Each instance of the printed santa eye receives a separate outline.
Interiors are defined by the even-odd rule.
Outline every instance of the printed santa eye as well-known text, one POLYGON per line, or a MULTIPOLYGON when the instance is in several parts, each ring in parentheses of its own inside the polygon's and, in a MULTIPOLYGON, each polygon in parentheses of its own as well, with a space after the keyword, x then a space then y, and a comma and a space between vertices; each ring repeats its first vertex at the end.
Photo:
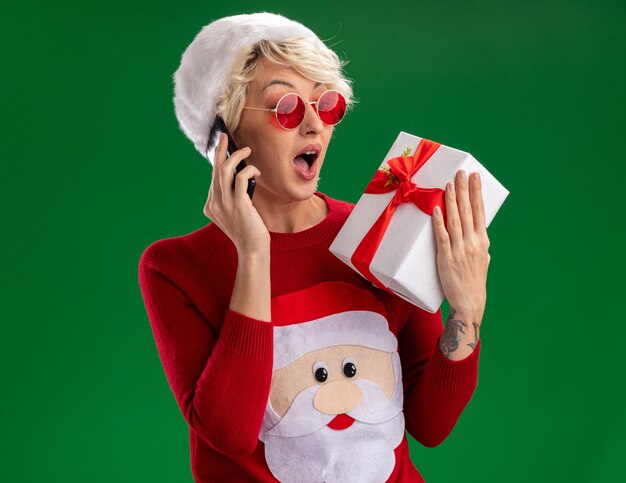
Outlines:
POLYGON ((345 358, 342 364, 344 376, 351 378, 355 376, 356 374, 357 367, 356 366, 356 362, 352 357, 345 358))
POLYGON ((313 367, 313 371, 315 379, 319 382, 324 382, 327 380, 328 376, 328 371, 327 366, 324 362, 320 361, 319 361, 315 363, 313 367))

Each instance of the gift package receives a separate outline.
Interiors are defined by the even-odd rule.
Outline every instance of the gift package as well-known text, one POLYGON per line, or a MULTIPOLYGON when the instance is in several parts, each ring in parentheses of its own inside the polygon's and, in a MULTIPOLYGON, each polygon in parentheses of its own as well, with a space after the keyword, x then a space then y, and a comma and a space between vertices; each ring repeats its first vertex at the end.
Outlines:
POLYGON ((468 177, 473 171, 480 174, 487 227, 509 193, 471 154, 425 139, 401 132, 330 247, 332 253, 376 286, 394 294, 415 305, 433 313, 440 307, 444 297, 436 262, 437 244, 432 220, 433 208, 438 205, 446 218, 445 195, 445 186, 448 181, 454 181, 457 170, 464 169, 468 177))

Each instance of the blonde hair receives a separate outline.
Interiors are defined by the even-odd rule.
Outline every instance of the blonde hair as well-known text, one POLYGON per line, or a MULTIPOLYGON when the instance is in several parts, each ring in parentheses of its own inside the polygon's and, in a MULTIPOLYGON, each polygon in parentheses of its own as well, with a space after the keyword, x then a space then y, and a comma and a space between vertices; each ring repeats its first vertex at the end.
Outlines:
POLYGON ((235 132, 239 124, 248 89, 248 85, 257 75, 262 58, 276 64, 291 67, 308 79, 325 84, 330 89, 336 89, 345 97, 348 109, 356 102, 352 96, 351 80, 347 79, 342 72, 342 68, 347 62, 340 59, 337 54, 322 43, 312 42, 310 38, 299 36, 278 42, 263 39, 257 43, 249 50, 242 52, 235 61, 232 73, 226 87, 225 93, 217 103, 217 113, 221 116, 230 132, 235 132))

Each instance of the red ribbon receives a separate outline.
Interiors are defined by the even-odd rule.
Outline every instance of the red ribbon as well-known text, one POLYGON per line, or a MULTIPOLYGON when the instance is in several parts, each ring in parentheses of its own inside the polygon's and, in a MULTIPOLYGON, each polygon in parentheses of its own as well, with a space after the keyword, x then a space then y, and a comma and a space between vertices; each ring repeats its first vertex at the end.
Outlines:
POLYGON ((434 206, 440 206, 445 222, 446 218, 445 203, 445 191, 439 188, 426 188, 418 187, 411 179, 436 151, 440 144, 423 138, 417 147, 413 156, 400 156, 387 161, 388 169, 379 169, 365 189, 365 193, 372 194, 381 194, 396 190, 395 195, 356 249, 351 258, 352 263, 362 275, 376 286, 390 293, 395 293, 390 290, 372 274, 369 268, 394 213, 398 205, 404 203, 412 203, 423 212, 432 217, 434 206))

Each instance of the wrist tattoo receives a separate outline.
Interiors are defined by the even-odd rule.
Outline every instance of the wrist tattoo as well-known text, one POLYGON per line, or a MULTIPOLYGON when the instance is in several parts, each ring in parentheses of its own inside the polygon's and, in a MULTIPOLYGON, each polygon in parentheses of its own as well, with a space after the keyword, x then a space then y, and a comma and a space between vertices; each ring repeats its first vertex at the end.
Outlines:
MULTIPOLYGON (((450 354, 459 348, 459 343, 463 338, 466 333, 468 326, 467 322, 454 318, 457 310, 453 307, 450 307, 450 312, 446 322, 444 331, 439 340, 439 349, 442 354, 450 359, 450 354)), ((474 350, 477 344, 479 335, 479 325, 476 321, 472 323, 474 330, 474 342, 465 344, 474 350)))
POLYGON ((473 322, 474 330, 474 342, 466 344, 469 346, 474 350, 477 344, 479 336, 479 328, 480 326, 476 323, 478 322, 473 322))

